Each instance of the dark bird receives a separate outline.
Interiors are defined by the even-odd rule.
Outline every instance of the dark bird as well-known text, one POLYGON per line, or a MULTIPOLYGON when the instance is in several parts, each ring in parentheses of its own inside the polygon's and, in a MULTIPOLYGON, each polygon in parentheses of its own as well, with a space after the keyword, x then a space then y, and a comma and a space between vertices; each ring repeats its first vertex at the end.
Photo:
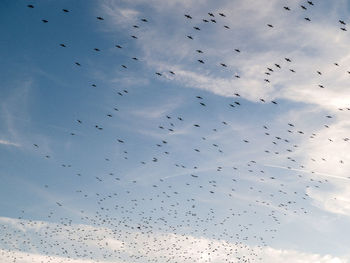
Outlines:
POLYGON ((202 63, 203 65, 204 63, 204 61, 199 59, 198 62, 202 63))
POLYGON ((346 24, 343 20, 339 20, 339 24, 340 23, 344 25, 346 25, 346 24))
POLYGON ((288 11, 290 11, 290 8, 286 6, 284 6, 284 9, 288 11))
POLYGON ((192 40, 193 40, 193 37, 189 35, 187 37, 192 40))
POLYGON ((208 13, 209 16, 214 17, 214 14, 212 13, 208 13))
POLYGON ((303 18, 307 21, 311 21, 311 19, 307 17, 303 18))
POLYGON ((60 44, 61 47, 66 47, 66 45, 64 44, 60 44))
POLYGON ((100 17, 95 17, 99 20, 104 20, 104 18, 103 18, 99 16, 100 17))
POLYGON ((74 63, 78 66, 80 66, 82 65, 78 62, 76 62, 74 63))
POLYGON ((122 47, 123 46, 117 45, 116 46, 116 47, 121 49, 122 47))
POLYGON ((48 20, 44 19, 42 19, 43 24, 44 23, 48 23, 48 20))
POLYGON ((68 13, 70 11, 67 9, 62 9, 62 11, 68 13))
POLYGON ((312 1, 308 1, 306 2, 310 5, 314 5, 312 1))
POLYGON ((195 50, 199 53, 203 53, 203 51, 201 50, 195 50))
POLYGON ((269 24, 266 25, 269 26, 271 28, 273 28, 273 25, 269 24))
POLYGON ((190 15, 186 14, 185 13, 185 17, 189 19, 193 19, 192 18, 190 15))
POLYGON ((148 22, 148 20, 144 18, 142 19, 141 20, 141 21, 146 22, 148 22))
POLYGON ((31 5, 27 5, 28 8, 34 8, 34 6, 30 4, 31 5))
POLYGON ((200 28, 198 27, 193 27, 194 29, 200 31, 200 28))
POLYGON ((300 6, 300 7, 305 10, 308 9, 303 5, 300 6))
POLYGON ((226 15, 222 13, 219 13, 220 16, 225 17, 226 17, 226 15))

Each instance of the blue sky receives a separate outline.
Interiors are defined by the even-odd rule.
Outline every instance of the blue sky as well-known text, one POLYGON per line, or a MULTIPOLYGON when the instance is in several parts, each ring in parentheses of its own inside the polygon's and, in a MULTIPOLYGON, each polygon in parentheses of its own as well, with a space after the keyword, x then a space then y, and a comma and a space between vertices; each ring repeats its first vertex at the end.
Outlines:
POLYGON ((1 262, 71 262, 225 262, 350 262, 349 244, 350 188, 349 122, 350 94, 348 87, 350 76, 349 37, 346 25, 341 24, 349 15, 348 1, 287 1, 225 1, 159 0, 43 1, 5 0, 0 3, 1 86, 0 91, 0 256, 1 262))

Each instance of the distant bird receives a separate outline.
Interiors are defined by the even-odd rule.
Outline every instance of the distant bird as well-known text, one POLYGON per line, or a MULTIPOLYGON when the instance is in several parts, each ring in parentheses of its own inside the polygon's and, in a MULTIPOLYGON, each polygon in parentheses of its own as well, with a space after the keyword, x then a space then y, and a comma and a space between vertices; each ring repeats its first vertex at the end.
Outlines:
POLYGON ((189 19, 193 19, 192 18, 190 15, 186 14, 185 13, 185 17, 189 19))
POLYGON ((43 24, 44 23, 48 23, 48 20, 44 19, 42 19, 43 24))
POLYGON ((62 11, 68 13, 70 11, 67 9, 62 9, 62 11))
POLYGON ((99 16, 95 18, 99 19, 97 20, 103 20, 105 19, 99 16))
POLYGON ((29 8, 34 8, 34 6, 30 4, 26 6, 29 8))

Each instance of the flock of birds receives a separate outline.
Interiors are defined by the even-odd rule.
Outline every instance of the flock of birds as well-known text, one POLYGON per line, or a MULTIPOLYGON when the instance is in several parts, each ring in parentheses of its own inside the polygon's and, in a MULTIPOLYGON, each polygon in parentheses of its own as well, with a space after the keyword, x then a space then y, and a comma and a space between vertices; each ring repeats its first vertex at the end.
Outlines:
MULTIPOLYGON (((128 180, 114 172, 100 173, 89 178, 80 172, 76 173, 80 180, 96 184, 96 192, 87 191, 78 186, 75 192, 77 199, 96 208, 77 212, 79 220, 69 214, 69 204, 56 199, 54 206, 41 221, 27 219, 25 209, 21 211, 18 221, 26 231, 15 229, 8 224, 0 225, 1 254, 13 262, 20 262, 26 257, 30 260, 30 253, 36 252, 45 256, 45 262, 56 262, 58 256, 62 262, 72 262, 76 259, 113 262, 261 262, 264 249, 278 236, 278 230, 284 217, 297 216, 302 218, 312 212, 307 208, 309 201, 308 188, 321 188, 330 181, 310 173, 295 173, 296 169, 305 170, 309 169, 292 153, 303 150, 298 142, 305 140, 312 140, 317 137, 317 132, 299 129, 296 123, 285 122, 285 131, 275 131, 268 123, 256 128, 256 132, 265 138, 264 148, 260 148, 255 151, 275 159, 282 155, 290 163, 285 168, 285 179, 271 175, 268 168, 257 160, 248 158, 245 164, 240 164, 229 167, 219 165, 210 168, 210 175, 203 175, 201 165, 197 161, 208 152, 220 160, 233 151, 228 145, 223 145, 211 138, 213 134, 219 133, 233 126, 233 120, 215 121, 215 127, 208 127, 207 123, 199 123, 186 116, 174 116, 169 114, 162 117, 156 130, 161 133, 164 138, 153 146, 154 156, 143 156, 144 159, 136 160, 128 145, 133 144, 126 138, 115 138, 113 142, 122 150, 122 160, 131 160, 130 166, 156 171, 158 165, 166 160, 172 160, 174 166, 168 168, 169 176, 148 181, 128 180), (191 131, 199 135, 198 147, 186 149, 187 161, 172 159, 171 147, 173 135, 185 126, 190 127, 191 131), (215 200, 226 200, 236 204, 229 208, 216 204, 215 200), (287 186, 283 180, 287 179, 296 182, 294 186, 287 186), (204 196, 210 200, 209 204, 203 203, 200 199, 204 196), (23 251, 22 258, 13 251, 23 251), (110 185, 114 185, 116 190, 111 190, 110 185), (62 210, 67 215, 62 218, 62 210), (228 176, 219 176, 223 172, 228 176), (172 180, 173 176, 181 179, 172 180)), ((277 63, 271 63, 262 74, 262 84, 272 85, 274 75, 284 67, 292 74, 296 73, 293 58, 286 57, 277 63)), ((183 37, 188 41, 194 40, 196 31, 202 31, 206 23, 223 24, 224 30, 230 30, 230 25, 225 23, 226 14, 222 12, 214 13, 210 12, 201 21, 202 25, 188 23, 195 32, 183 37)), ((99 131, 98 137, 108 128, 98 123, 88 124, 82 117, 76 120, 77 130, 92 129, 99 131)), ((246 102, 239 92, 234 92, 230 103, 221 106, 226 110, 239 110, 246 102)), ((210 104, 202 93, 192 99, 204 117, 210 104)), ((248 136, 237 141, 236 148, 243 149, 250 146, 255 139, 248 136)), ((125 100, 132 100, 132 93, 127 89, 120 89, 113 95, 125 100)), ((122 109, 113 106, 105 116, 112 122, 117 114, 123 114, 122 109)), ((155 72, 157 77, 176 78, 176 70, 170 69, 163 72, 155 72)), ((194 53, 200 56, 196 61, 201 65, 206 65, 205 50, 194 49, 194 53)), ((45 153, 39 143, 33 142, 34 149, 46 159, 54 158, 50 154, 45 153)), ((69 173, 76 168, 75 164, 68 161, 60 164, 69 173)), ((142 29, 143 23, 150 23, 150 18, 141 18, 139 24, 132 25, 132 29, 142 29)), ((305 12, 316 4, 311 1, 307 1, 299 7, 305 12)), ((324 127, 331 128, 332 115, 325 115, 324 120, 324 127)), ((261 103, 269 102, 274 107, 281 107, 281 103, 260 98, 261 103)), ((191 14, 185 13, 183 18, 188 22, 195 20, 191 14)), ((63 42, 56 44, 63 49, 68 49, 71 44, 63 42)), ((132 70, 132 66, 126 63, 121 65, 121 70, 132 70)), ((234 48, 233 52, 241 56, 245 51, 240 48, 234 48)), ((346 22, 339 20, 341 30, 346 31, 346 22)), ((121 51, 126 48, 118 42, 114 47, 121 51)), ((217 67, 230 68, 226 62, 220 62, 217 67)), ((50 18, 38 18, 45 24, 50 24, 50 18)), ((66 135, 78 137, 80 132, 72 131, 66 135)), ((68 15, 74 11, 64 8, 60 11, 68 15)), ((77 61, 71 61, 78 67, 83 67, 84 63, 77 61)), ((97 15, 97 23, 103 23, 105 18, 97 15)), ((92 47, 94 52, 104 52, 100 47, 92 47)), ((275 26, 268 23, 266 30, 273 30, 275 26)), ((282 6, 283 11, 290 12, 291 8, 287 6, 282 6)), ((27 4, 28 9, 36 9, 35 4, 27 4)), ((315 162, 327 162, 326 157, 321 160, 311 159, 315 162)), ((134 61, 141 61, 140 57, 130 57, 134 61)), ((350 108, 339 108, 339 111, 349 111, 350 108)), ((138 40, 137 34, 133 34, 130 38, 138 40)), ((344 164, 345 159, 338 159, 340 165, 344 164)), ((103 161, 110 162, 111 157, 105 157, 103 161)), ((50 185, 45 183, 44 188, 49 191, 50 185)), ((97 83, 91 83, 92 88, 97 88, 97 83)), ((346 143, 350 139, 346 137, 341 139, 346 143)), ((315 74, 322 75, 322 71, 316 70, 315 74)), ((306 15, 305 20, 311 22, 311 18, 306 15)), ((233 78, 243 78, 238 73, 233 78)), ((340 67, 338 63, 334 63, 334 67, 340 67)), ((333 142, 334 138, 329 138, 328 142, 333 142)), ((318 88, 325 88, 321 83, 318 88)))

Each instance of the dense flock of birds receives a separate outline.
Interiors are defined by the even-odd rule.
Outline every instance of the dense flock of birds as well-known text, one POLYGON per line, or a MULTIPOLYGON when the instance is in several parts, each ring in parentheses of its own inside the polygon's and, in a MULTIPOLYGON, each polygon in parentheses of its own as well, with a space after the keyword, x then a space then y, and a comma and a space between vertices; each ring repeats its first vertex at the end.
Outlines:
MULTIPOLYGON (((200 164, 191 161, 183 162, 174 160, 174 167, 169 167, 168 176, 161 178, 156 182, 151 181, 138 187, 138 180, 128 181, 113 172, 101 173, 93 177, 93 182, 97 185, 96 192, 87 192, 77 186, 76 193, 78 199, 95 207, 95 211, 78 211, 79 222, 66 211, 67 217, 56 217, 56 211, 70 205, 60 200, 55 200, 55 205, 41 221, 27 219, 25 210, 21 211, 18 221, 26 230, 16 229, 7 224, 0 225, 0 242, 3 248, 2 255, 15 263, 27 257, 30 263, 30 253, 37 252, 45 256, 44 262, 52 262, 60 257, 62 262, 72 262, 76 259, 117 262, 261 262, 263 251, 278 235, 281 218, 295 215, 301 218, 311 212, 307 208, 308 199, 307 188, 320 188, 330 182, 326 179, 312 174, 296 173, 297 169, 309 169, 292 155, 286 157, 291 166, 286 166, 286 178, 297 182, 295 187, 287 187, 284 183, 285 178, 278 178, 269 174, 264 165, 248 158, 246 164, 229 167, 215 166, 211 176, 202 176, 200 164), (241 203, 227 209, 215 204, 215 199, 241 203), (205 196, 214 203, 203 205, 197 196, 205 196), (182 174, 176 182, 171 180, 172 174, 176 177, 180 169, 182 174), (231 176, 219 177, 221 171, 228 171, 231 176), (115 184, 117 191, 110 191, 109 184, 115 184), (23 251, 22 259, 14 251, 23 251)), ((202 129, 205 123, 192 122, 185 116, 173 116, 168 114, 162 117, 157 128, 165 137, 154 146, 158 153, 153 156, 144 156, 144 159, 136 160, 129 151, 127 138, 115 138, 113 143, 123 150, 122 160, 131 160, 130 165, 144 167, 151 170, 164 160, 172 155, 169 145, 172 141, 171 136, 184 125, 190 125, 192 130, 199 134, 200 140, 197 148, 187 150, 186 155, 196 157, 187 160, 198 160, 203 152, 215 150, 220 158, 233 149, 212 140, 210 136, 231 125, 230 120, 218 121, 216 127, 202 129)), ((278 134, 267 123, 255 131, 264 136, 268 146, 256 150, 274 158, 299 150, 300 136, 311 140, 317 136, 316 132, 299 129, 297 124, 285 122, 285 131, 278 134)), ((197 37, 195 32, 205 30, 206 24, 211 23, 221 26, 222 30, 230 30, 230 24, 225 24, 226 12, 209 13, 199 20, 189 13, 184 13, 183 18, 194 32, 184 36, 184 41, 191 41, 197 37)), ((271 62, 261 74, 262 85, 271 85, 275 74, 284 69, 292 74, 296 74, 293 58, 285 57, 276 62, 271 62)), ((86 123, 82 117, 76 120, 77 130, 96 129, 102 137, 106 127, 98 123, 86 123)), ((246 102, 236 91, 232 96, 232 102, 227 105, 220 105, 226 110, 238 110, 246 102)), ((130 41, 137 41, 138 37, 135 30, 142 30, 144 24, 151 23, 151 18, 140 17, 138 24, 130 25, 133 31, 130 41)), ((210 106, 204 95, 199 94, 193 99, 199 110, 207 110, 210 106)), ((300 12, 305 12, 305 22, 313 22, 306 12, 315 5, 312 1, 306 1, 300 7, 300 12)), ((170 69, 163 72, 155 72, 156 78, 176 78, 176 70, 170 69)), ((132 93, 125 88, 112 95, 125 100, 132 100, 132 93)), ((201 66, 206 64, 205 50, 195 48, 193 52, 198 55, 197 61, 201 66)), ((117 114, 123 114, 119 107, 112 107, 105 117, 113 121, 117 114)), ((39 143, 33 142, 34 149, 46 159, 52 158, 51 154, 45 153, 39 143)), ((254 138, 244 138, 237 144, 240 151, 251 144, 254 138)), ((261 98, 259 103, 268 103, 277 109, 282 106, 278 101, 261 98)), ((75 164, 68 161, 60 164, 69 173, 76 168, 75 164)), ((332 115, 325 115, 323 127, 330 128, 332 115)), ((236 47, 231 51, 238 56, 244 56, 244 49, 236 47)), ((69 49, 70 45, 63 40, 56 45, 63 49, 69 49)), ((133 64, 120 64, 121 70, 132 70, 133 64)), ((46 27, 51 23, 50 18, 38 17, 46 27)), ((121 52, 127 48, 120 43, 114 43, 115 48, 121 52)), ((345 21, 339 19, 340 30, 347 31, 345 21)), ((56 12, 62 12, 66 15, 71 15, 75 12, 64 8, 56 12)), ((28 12, 35 12, 36 4, 28 4, 28 12)), ((291 7, 281 5, 281 12, 291 12, 291 7)), ((105 18, 97 15, 95 23, 105 23, 105 18)), ((220 61, 217 66, 229 69, 229 64, 220 61)), ((275 26, 267 22, 265 30, 274 30, 275 26)), ((81 61, 70 61, 78 67, 85 67, 81 61)), ((76 174, 81 181, 88 180, 83 173, 76 174)), ((79 132, 72 131, 67 136, 79 137, 79 132)), ((100 47, 90 47, 95 52, 104 52, 100 47)), ((315 162, 327 162, 326 157, 321 160, 311 159, 315 162)), ((131 61, 140 61, 139 57, 130 57, 131 61)), ((324 73, 317 70, 313 73, 320 76, 324 73)), ((232 76, 238 79, 243 77, 236 73, 232 76)), ((91 88, 98 88, 97 84, 91 82, 91 88)), ((339 111, 348 111, 350 108, 339 108, 339 111)), ((338 159, 339 165, 343 164, 346 160, 338 159)), ((51 185, 45 184, 45 189, 50 189, 51 185)), ((336 61, 333 67, 341 67, 336 61)), ((110 161, 110 157, 105 157, 106 162, 110 161)), ((319 83, 319 88, 327 88, 319 83)), ((342 138, 346 143, 350 138, 342 138)), ((334 140, 329 138, 330 144, 334 140)))

